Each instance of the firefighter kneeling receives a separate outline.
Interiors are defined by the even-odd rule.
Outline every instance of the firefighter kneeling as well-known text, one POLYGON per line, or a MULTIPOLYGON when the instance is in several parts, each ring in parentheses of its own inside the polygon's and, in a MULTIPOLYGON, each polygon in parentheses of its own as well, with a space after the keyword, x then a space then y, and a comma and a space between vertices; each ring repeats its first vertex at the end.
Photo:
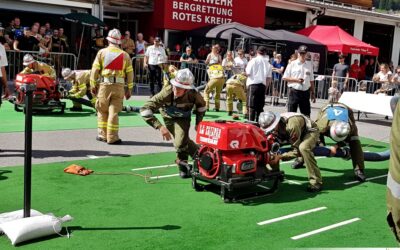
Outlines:
POLYGON ((86 95, 91 103, 91 107, 95 108, 96 98, 92 96, 90 89, 90 78, 91 70, 72 70, 69 68, 64 68, 62 71, 62 77, 66 80, 72 82, 72 87, 68 94, 68 98, 73 101, 73 107, 69 111, 82 111, 82 104, 78 101, 86 95))
POLYGON ((186 178, 191 176, 184 167, 179 164, 182 161, 187 162, 189 154, 192 158, 198 149, 198 145, 193 142, 189 137, 189 132, 191 120, 191 111, 195 105, 196 118, 195 129, 202 120, 206 110, 205 102, 202 96, 193 87, 194 77, 189 69, 182 69, 177 72, 175 78, 170 80, 172 85, 164 87, 161 92, 152 97, 141 109, 141 115, 148 124, 161 132, 163 139, 168 141, 172 139, 171 134, 174 138, 174 146, 177 152, 177 158, 176 162, 180 169, 180 177, 186 178), (165 126, 153 115, 159 109, 164 121, 165 126))
POLYGON ((31 54, 26 54, 23 58, 23 65, 26 66, 23 71, 22 71, 18 74, 39 74, 43 76, 47 76, 51 78, 56 79, 56 73, 53 67, 45 63, 36 61, 31 54))
POLYGON ((95 138, 99 141, 107 142, 109 144, 119 144, 123 141, 118 137, 119 123, 118 113, 122 111, 123 107, 123 101, 124 95, 128 100, 131 96, 133 85, 133 69, 131 60, 129 54, 119 48, 119 44, 121 44, 121 34, 118 29, 114 29, 108 32, 107 40, 109 41, 109 45, 106 49, 101 49, 97 54, 92 67, 90 79, 91 90, 94 95, 97 95, 96 108, 98 116, 98 136, 95 138), (99 72, 102 77, 99 85, 97 81, 99 76, 99 72), (126 82, 128 86, 124 86, 126 82))

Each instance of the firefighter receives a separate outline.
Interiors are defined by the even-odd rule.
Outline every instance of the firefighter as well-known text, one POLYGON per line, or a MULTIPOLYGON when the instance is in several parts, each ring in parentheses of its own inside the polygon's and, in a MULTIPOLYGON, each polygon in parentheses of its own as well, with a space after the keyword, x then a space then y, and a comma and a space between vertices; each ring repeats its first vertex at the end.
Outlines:
POLYGON ((170 85, 170 80, 174 78, 178 69, 173 65, 169 65, 168 67, 166 66, 164 67, 168 69, 163 70, 163 88, 170 85))
POLYGON ((199 147, 189 138, 189 132, 191 120, 191 112, 194 106, 196 106, 195 110, 196 116, 195 128, 197 131, 197 125, 201 122, 206 111, 205 102, 202 96, 195 90, 193 85, 194 77, 189 69, 182 69, 177 72, 175 78, 170 81, 171 85, 164 87, 161 92, 152 97, 141 109, 141 115, 148 124, 161 132, 163 139, 168 141, 172 138, 171 133, 174 139, 174 144, 177 154, 176 162, 179 167, 181 177, 186 178, 190 176, 186 169, 179 164, 182 161, 187 162, 189 154, 192 158, 199 147), (159 109, 165 124, 164 126, 153 114, 159 109))
POLYGON ((298 157, 303 158, 306 166, 309 182, 307 189, 308 192, 318 192, 322 190, 322 177, 315 158, 313 152, 319 138, 319 131, 316 123, 306 116, 299 113, 290 112, 281 114, 275 113, 268 111, 260 114, 259 121, 260 126, 267 134, 271 133, 275 135, 279 141, 288 143, 292 146, 292 150, 280 155, 276 155, 269 165, 278 165, 280 160, 286 161, 298 157))
POLYGON ((51 78, 56 79, 56 73, 53 67, 45 63, 36 61, 31 54, 26 54, 23 58, 23 65, 26 66, 23 71, 22 71, 18 74, 39 74, 43 76, 47 76, 51 78))
POLYGON ((400 105, 399 96, 392 98, 391 106, 393 113, 393 119, 391 132, 390 147, 390 153, 389 168, 387 180, 387 190, 386 194, 387 206, 388 213, 387 218, 388 223, 392 230, 398 242, 400 243, 400 153, 400 105))
POLYGON ((241 103, 244 117, 248 116, 247 115, 246 95, 245 90, 246 82, 246 78, 247 77, 242 74, 237 74, 232 77, 226 82, 227 102, 227 108, 228 114, 230 117, 233 113, 233 99, 235 95, 238 100, 240 104, 241 103))
POLYGON ((72 89, 68 93, 68 98, 71 98, 73 101, 73 107, 69 111, 82 111, 82 104, 73 100, 74 99, 78 99, 82 98, 86 95, 91 103, 93 107, 95 107, 96 99, 92 94, 90 90, 90 70, 72 70, 69 68, 64 68, 62 71, 62 76, 64 80, 71 81, 72 85, 72 89))
POLYGON ((123 105, 123 101, 124 95, 127 100, 131 97, 133 86, 133 69, 131 60, 129 54, 122 50, 119 46, 121 43, 121 33, 117 28, 109 31, 107 38, 106 38, 109 42, 108 47, 100 50, 97 54, 92 66, 90 78, 91 93, 97 96, 96 107, 98 119, 98 136, 95 138, 99 141, 107 142, 109 144, 121 144, 122 142, 118 135, 119 125, 118 113, 122 111, 123 105), (100 81, 97 80, 101 77, 100 81))
POLYGON ((214 110, 218 112, 220 108, 220 95, 222 91, 225 82, 224 71, 222 65, 218 64, 212 64, 214 65, 210 65, 207 71, 210 80, 209 80, 204 91, 204 99, 206 103, 207 110, 209 110, 209 101, 210 97, 209 96, 214 90, 215 88, 215 106, 214 110))
POLYGON ((350 154, 354 170, 355 177, 359 182, 364 182, 366 179, 364 172, 364 156, 358 134, 358 130, 354 118, 353 111, 346 105, 339 103, 333 103, 322 107, 318 114, 316 121, 320 134, 320 141, 324 146, 325 144, 324 136, 328 136, 337 143, 331 147, 331 155, 335 155, 337 150, 347 144, 350 146, 350 154))

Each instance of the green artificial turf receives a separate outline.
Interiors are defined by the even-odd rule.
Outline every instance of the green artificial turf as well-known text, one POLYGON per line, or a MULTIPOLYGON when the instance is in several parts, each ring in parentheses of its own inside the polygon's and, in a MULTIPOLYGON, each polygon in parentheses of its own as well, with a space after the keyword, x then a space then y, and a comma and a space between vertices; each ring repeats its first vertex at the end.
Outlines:
MULTIPOLYGON (((318 195, 305 192, 307 181, 305 169, 292 170, 287 163, 280 166, 286 173, 286 180, 299 181, 301 185, 291 184, 286 181, 280 185, 276 193, 267 197, 249 200, 244 203, 224 204, 218 194, 208 191, 196 192, 192 189, 190 180, 185 180, 175 177, 160 179, 151 184, 146 183, 142 177, 130 175, 93 175, 82 177, 63 173, 63 169, 71 163, 65 162, 35 165, 33 169, 32 192, 32 207, 44 213, 51 212, 59 216, 70 214, 75 220, 64 224, 73 233, 70 239, 55 236, 33 241, 20 245, 20 249, 272 249, 322 247, 394 247, 398 246, 386 223, 385 183, 387 178, 379 178, 366 183, 346 186, 342 183, 354 180, 351 162, 335 158, 323 158, 318 160, 324 180, 324 191, 318 195), (356 217, 361 220, 348 225, 299 240, 292 240, 291 237, 356 217), (326 205, 326 210, 259 227, 258 222, 326 205)), ((170 164, 175 158, 174 152, 124 157, 113 157, 91 160, 83 160, 73 162, 95 170, 95 173, 110 173, 129 172, 133 168, 170 164)), ((0 169, 0 213, 21 209, 23 200, 23 167, 7 167, 0 169)), ((383 175, 387 173, 388 161, 383 162, 370 162, 366 163, 368 177, 383 175)), ((369 140, 363 140, 364 150, 384 151, 389 145, 369 140)), ((176 167, 152 169, 151 176, 162 176, 177 173, 176 167)), ((6 236, 0 236, 0 249, 14 249, 6 236)), ((149 169, 130 173, 150 174, 149 169)))
MULTIPOLYGON (((63 115, 56 112, 47 112, 35 113, 33 116, 33 131, 44 131, 67 130, 89 129, 93 129, 97 128, 97 119, 93 109, 85 107, 83 107, 83 112, 72 112, 67 109, 63 115)), ((0 124, 0 133, 11 132, 23 132, 25 124, 25 117, 23 113, 14 111, 14 105, 8 102, 4 102, 0 110, 1 123, 0 124)), ((139 113, 132 113, 120 112, 120 127, 133 127, 148 126, 142 118, 139 113)), ((227 119, 231 119, 226 112, 208 112, 204 120, 227 119)), ((129 105, 139 107, 146 103, 143 101, 136 101, 130 100, 124 102, 124 105, 129 105)), ((67 108, 72 107, 72 102, 67 100, 67 108)), ((194 123, 196 119, 192 119, 194 123)))

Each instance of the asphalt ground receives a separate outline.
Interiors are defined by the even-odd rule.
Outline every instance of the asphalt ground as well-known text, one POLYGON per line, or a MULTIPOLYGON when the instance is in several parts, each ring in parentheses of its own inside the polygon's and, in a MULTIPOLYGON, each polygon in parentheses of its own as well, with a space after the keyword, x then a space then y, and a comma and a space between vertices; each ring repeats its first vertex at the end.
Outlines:
MULTIPOLYGON (((164 142, 159 132, 148 126, 142 127, 126 127, 120 129, 120 136, 123 141, 123 145, 108 145, 95 140, 97 132, 96 129, 41 131, 33 132, 33 164, 67 161, 85 159, 92 159, 111 156, 124 156, 151 153, 174 151, 172 142, 164 142)), ((0 155, 0 167, 22 165, 24 161, 24 132, 2 133, 0 130, 0 147, 3 151, 0 155)), ((357 124, 360 136, 373 139, 377 141, 389 142, 391 119, 387 120, 381 115, 368 114, 367 117, 363 113, 357 124)), ((286 108, 281 100, 282 105, 276 106, 266 105, 264 109, 276 112, 286 112, 286 108)), ((323 101, 312 104, 312 110, 311 117, 315 119, 320 107, 324 105, 323 101)), ((132 100, 143 101, 148 100, 148 96, 133 96, 132 100)), ((195 132, 193 127, 190 132, 191 139, 195 139, 195 132)), ((96 117, 93 115, 93 124, 96 124, 96 117)), ((221 106, 223 110, 226 104, 222 102, 221 106)), ((120 119, 127 118, 122 116, 120 119)), ((55 115, 54 119, 58 119, 55 115)))

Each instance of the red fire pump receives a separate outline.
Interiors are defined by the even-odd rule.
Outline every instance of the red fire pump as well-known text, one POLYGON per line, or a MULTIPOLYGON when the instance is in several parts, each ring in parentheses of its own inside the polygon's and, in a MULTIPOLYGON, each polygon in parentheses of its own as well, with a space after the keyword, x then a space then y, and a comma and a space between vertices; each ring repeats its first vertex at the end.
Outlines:
POLYGON ((258 188, 263 187, 263 191, 250 191, 254 194, 257 195, 274 192, 278 185, 279 181, 283 181, 284 172, 266 167, 273 154, 277 153, 279 146, 275 143, 272 135, 267 137, 262 129, 258 128, 257 124, 225 121, 202 121, 198 127, 196 141, 200 146, 194 161, 191 171, 193 188, 198 191, 203 190, 206 186, 196 182, 199 180, 219 186, 221 198, 226 202, 239 199, 250 194, 243 194, 243 190, 249 191, 249 187, 258 188), (268 182, 273 182, 272 187, 270 188, 263 186, 268 182))
POLYGON ((61 101, 62 95, 65 90, 62 86, 58 84, 56 80, 50 77, 46 76, 42 76, 38 74, 16 74, 15 87, 14 108, 17 111, 22 111, 24 107, 25 103, 25 95, 21 89, 22 84, 36 84, 36 89, 33 93, 33 110, 36 111, 45 110, 50 111, 59 109, 60 113, 64 113, 66 103, 61 101))

